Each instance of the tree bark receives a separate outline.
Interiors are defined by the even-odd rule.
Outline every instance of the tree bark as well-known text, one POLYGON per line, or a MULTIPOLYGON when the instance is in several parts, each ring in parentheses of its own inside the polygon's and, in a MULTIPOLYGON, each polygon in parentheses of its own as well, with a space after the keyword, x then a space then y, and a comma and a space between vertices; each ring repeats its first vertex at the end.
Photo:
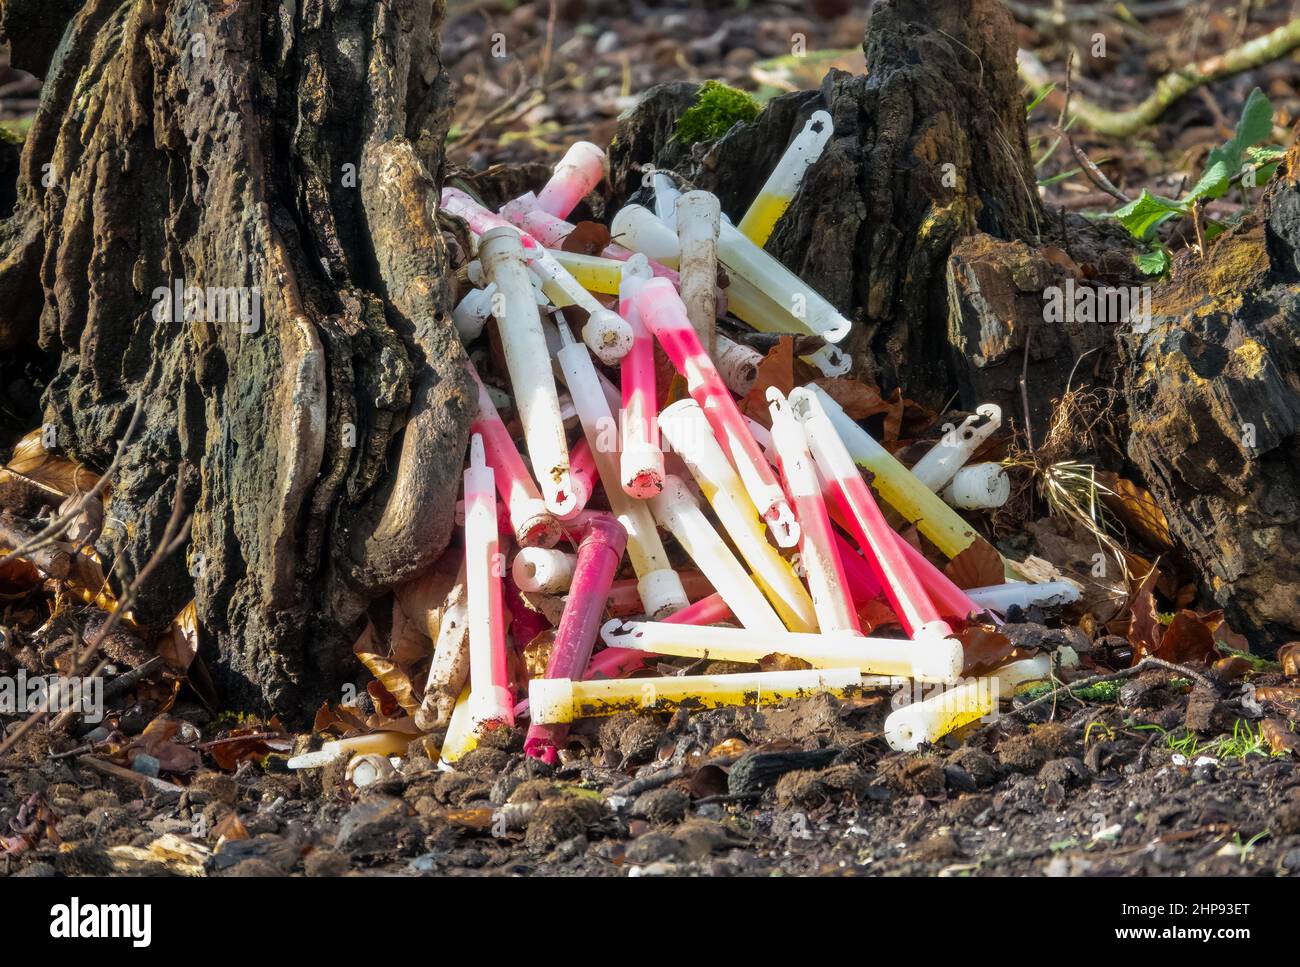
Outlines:
POLYGON ((1267 649, 1300 636, 1300 146, 1293 144, 1266 193, 1259 212, 1210 247, 1204 259, 1190 249, 1175 261, 1170 282, 1154 292, 1151 323, 1135 327, 1120 340, 1131 433, 1127 448, 1166 513, 1171 534, 1201 571, 1206 591, 1225 609, 1230 624, 1267 649))
MULTIPOLYGON (((445 245, 434 216, 450 102, 436 44, 444 0, 252 0, 87 0, 44 7, 68 12, 57 50, 46 54, 48 31, 33 36, 32 63, 48 58, 42 101, 22 153, 15 212, 0 228, 0 335, 36 340, 58 363, 44 401, 62 450, 96 467, 106 465, 138 399, 144 415, 113 489, 98 550, 132 576, 155 549, 178 479, 194 515, 192 547, 164 565, 140 595, 139 619, 159 627, 195 596, 213 676, 231 704, 261 706, 299 718, 339 686, 362 612, 371 599, 435 561, 449 541, 461 460, 474 405, 450 313, 445 245), (162 293, 180 283, 217 297, 166 307, 162 293), (232 291, 245 312, 234 320, 232 291)), ((0 18, 20 59, 28 0, 2 0, 0 18)))
POLYGON ((718 141, 689 148, 673 141, 674 122, 690 104, 692 91, 685 85, 665 85, 623 120, 610 156, 614 196, 640 183, 638 166, 648 163, 679 171, 719 195, 724 211, 737 222, 791 139, 815 109, 829 110, 836 130, 766 247, 858 324, 846 346, 886 391, 902 385, 912 397, 939 406, 956 386, 955 370, 964 365, 948 344, 945 268, 955 241, 980 230, 996 238, 1037 243, 1047 230, 1030 161, 1011 17, 999 0, 884 0, 874 6, 864 45, 868 71, 863 77, 832 70, 819 92, 802 92, 773 99, 753 124, 739 125, 718 141))

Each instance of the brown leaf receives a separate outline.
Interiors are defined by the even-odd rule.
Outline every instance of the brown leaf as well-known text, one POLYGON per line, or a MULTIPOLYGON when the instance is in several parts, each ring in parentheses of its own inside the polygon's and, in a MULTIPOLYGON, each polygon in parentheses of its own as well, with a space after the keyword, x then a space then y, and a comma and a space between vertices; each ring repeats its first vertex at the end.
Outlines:
POLYGON ((174 618, 171 626, 160 638, 156 652, 163 658, 167 665, 182 672, 188 670, 198 651, 199 645, 199 633, 196 603, 192 600, 174 618))
POLYGON ((1175 663, 1201 665, 1213 660, 1217 655, 1213 635, 1209 627, 1193 611, 1183 610, 1176 613, 1169 625, 1165 628, 1155 651, 1155 657, 1175 663))
POLYGON ((875 598, 857 607, 857 615, 862 632, 866 635, 871 635, 878 629, 892 625, 900 625, 899 620, 889 604, 882 598, 875 598))
POLYGON ((561 249, 566 252, 589 255, 598 255, 610 244, 611 236, 607 227, 597 222, 584 221, 576 224, 574 228, 562 241, 561 249))
POLYGON ((1005 565, 998 551, 987 541, 977 536, 975 541, 947 563, 943 571, 962 590, 997 585, 1005 583, 1005 565))
POLYGON ((1142 582, 1133 596, 1130 608, 1131 618, 1126 634, 1133 647, 1133 660, 1135 665, 1142 658, 1155 654, 1165 628, 1159 623, 1152 591, 1159 572, 1153 569, 1142 582))
POLYGON ((1260 686, 1255 688, 1255 698, 1259 701, 1267 701, 1283 707, 1292 708, 1300 706, 1300 687, 1286 686, 1260 686))
POLYGON ((963 676, 983 675, 1007 662, 1016 650, 1014 645, 1008 637, 991 625, 970 624, 955 636, 962 642, 964 662, 963 676))
POLYGON ((1112 471, 1099 471, 1096 475, 1097 481, 1111 492, 1101 491, 1102 502, 1121 520, 1121 522, 1154 550, 1164 553, 1174 548, 1165 516, 1148 490, 1129 480, 1120 477, 1112 471))
POLYGON ((1300 676, 1300 642, 1289 642, 1278 649, 1276 658, 1282 669, 1283 674, 1288 677, 1295 677, 1300 676))
POLYGON ((1223 681, 1235 681, 1244 677, 1253 670, 1253 665, 1248 659, 1236 656, 1217 659, 1211 666, 1223 681))
POLYGON ((1278 718, 1270 718, 1263 721, 1260 726, 1260 732, 1275 756, 1288 753, 1294 755, 1300 754, 1300 738, 1286 721, 1278 718))
POLYGON ((842 408, 850 419, 859 421, 881 413, 887 413, 893 408, 893 404, 886 402, 875 385, 847 377, 825 377, 813 380, 814 385, 818 386, 842 408))
MULTIPOLYGON (((380 653, 375 632, 372 624, 368 623, 353 649, 356 656, 382 686, 383 690, 395 700, 407 714, 413 715, 420 705, 415 687, 406 671, 389 657, 380 653)), ((381 709, 382 714, 389 715, 394 713, 381 709)))
POLYGON ((794 358, 793 339, 783 335, 759 364, 754 384, 740 406, 742 412, 765 427, 771 427, 771 417, 766 393, 769 387, 774 387, 784 395, 788 395, 793 388, 793 366, 794 358))
POLYGON ((813 666, 808 661, 792 656, 779 653, 773 653, 760 658, 759 665, 761 671, 788 671, 808 669, 813 666))
POLYGON ((236 812, 232 810, 213 828, 212 835, 217 842, 250 839, 250 834, 240 820, 236 812))
POLYGON ((53 492, 64 498, 73 493, 90 491, 99 480, 97 475, 83 466, 65 457, 48 452, 44 446, 42 428, 38 427, 28 433, 17 442, 7 466, 0 468, 0 485, 16 478, 53 492))

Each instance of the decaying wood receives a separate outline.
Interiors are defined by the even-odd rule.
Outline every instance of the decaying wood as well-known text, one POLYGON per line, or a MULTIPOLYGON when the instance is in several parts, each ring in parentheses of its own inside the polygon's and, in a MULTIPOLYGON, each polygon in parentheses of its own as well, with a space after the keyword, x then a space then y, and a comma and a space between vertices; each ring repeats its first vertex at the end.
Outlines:
POLYGON ((46 80, 43 98, 22 153, 15 214, 0 226, 0 339, 34 339, 60 362, 46 397, 47 415, 65 452, 98 468, 109 463, 135 400, 143 400, 143 417, 107 506, 100 555, 138 574, 162 536, 177 480, 195 516, 191 548, 159 566, 139 595, 135 614, 144 626, 163 627, 193 595, 205 633, 205 656, 229 701, 301 716, 338 687, 362 610, 371 599, 432 563, 449 541, 460 460, 473 404, 451 319, 443 238, 432 215, 449 107, 437 47, 442 0, 212 4, 198 0, 90 0, 46 5, 42 16, 64 15, 59 50, 46 50, 48 33, 13 29, 31 3, 4 0, 0 14, 19 63, 27 40, 46 80), (246 317, 186 318, 184 304, 160 311, 159 292, 177 283, 243 295, 246 317))

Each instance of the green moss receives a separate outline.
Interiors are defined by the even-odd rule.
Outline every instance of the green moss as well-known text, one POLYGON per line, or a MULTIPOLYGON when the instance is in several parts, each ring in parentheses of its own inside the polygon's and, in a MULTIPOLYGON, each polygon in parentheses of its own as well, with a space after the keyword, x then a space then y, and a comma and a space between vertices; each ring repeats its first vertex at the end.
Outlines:
POLYGON ((675 139, 687 145, 719 138, 738 122, 750 122, 756 118, 760 110, 758 102, 748 93, 711 79, 701 87, 694 103, 678 120, 675 130, 675 139))

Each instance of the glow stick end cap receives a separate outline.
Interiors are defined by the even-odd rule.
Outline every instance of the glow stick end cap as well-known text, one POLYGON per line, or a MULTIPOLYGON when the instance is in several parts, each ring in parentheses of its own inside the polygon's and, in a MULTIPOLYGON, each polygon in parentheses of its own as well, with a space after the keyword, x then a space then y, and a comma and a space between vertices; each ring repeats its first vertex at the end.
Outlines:
POLYGON ((591 314, 583 330, 583 340, 594 355, 607 365, 616 365, 631 349, 635 339, 631 325, 613 310, 603 309, 591 314))
POLYGON ((884 726, 885 739, 892 750, 907 752, 916 751, 920 745, 928 740, 920 702, 893 711, 886 719, 884 726))
POLYGON ((637 580, 638 593, 647 615, 653 619, 688 606, 689 602, 677 573, 669 569, 661 569, 648 573, 637 580))
POLYGON ((477 688, 471 691, 469 702, 470 716, 476 732, 485 727, 494 727, 498 725, 513 725, 513 696, 508 688, 498 685, 492 685, 482 688, 477 688))
POLYGON ((529 710, 533 724, 560 724, 573 721, 573 681, 566 678, 533 678, 529 684, 529 710))
POLYGON ((964 664, 964 653, 960 642, 952 638, 921 638, 914 642, 913 669, 913 678, 923 681, 947 683, 954 683, 960 678, 964 664))

